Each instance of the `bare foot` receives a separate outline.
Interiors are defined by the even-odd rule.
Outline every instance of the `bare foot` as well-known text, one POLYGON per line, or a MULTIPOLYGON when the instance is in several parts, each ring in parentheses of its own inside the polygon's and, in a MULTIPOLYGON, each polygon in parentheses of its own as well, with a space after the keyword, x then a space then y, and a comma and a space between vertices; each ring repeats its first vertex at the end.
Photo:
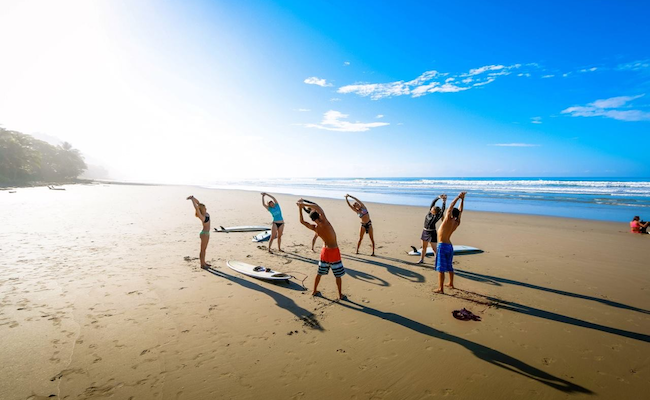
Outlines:
POLYGON ((279 248, 279 252, 284 252, 284 250, 280 249, 279 248))
POLYGON ((416 263, 419 264, 423 264, 424 262, 424 260, 420 260, 416 263))
POLYGON ((356 254, 359 254, 359 251, 357 249, 356 254))
POLYGON ((450 284, 445 284, 445 286, 450 288, 454 289, 456 288, 452 285, 450 284))
POLYGON ((371 255, 371 256, 375 256, 375 255, 374 251, 371 255))
POLYGON ((202 264, 201 269, 205 269, 206 270, 212 266, 209 265, 203 265, 202 264))
POLYGON ((321 294, 321 292, 319 291, 314 291, 312 294, 312 296, 320 296, 321 294))
POLYGON ((444 293, 443 289, 437 289, 432 292, 437 293, 444 294, 444 293))
POLYGON ((342 294, 342 295, 339 296, 339 300, 347 300, 347 296, 342 294))
POLYGON ((273 253, 270 248, 268 251, 270 254, 274 254, 273 253))

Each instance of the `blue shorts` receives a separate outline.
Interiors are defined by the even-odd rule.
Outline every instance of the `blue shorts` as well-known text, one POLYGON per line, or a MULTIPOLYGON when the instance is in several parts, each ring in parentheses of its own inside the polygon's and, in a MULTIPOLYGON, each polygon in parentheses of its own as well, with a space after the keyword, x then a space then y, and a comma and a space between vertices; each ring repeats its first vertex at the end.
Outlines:
POLYGON ((453 256, 454 252, 453 249, 453 245, 448 243, 438 243, 437 248, 436 261, 435 265, 438 272, 453 272, 453 256))
POLYGON ((323 261, 319 261, 318 268, 318 275, 326 275, 329 273, 329 269, 332 269, 333 273, 336 278, 339 278, 345 275, 345 270, 341 261, 330 263, 323 261))

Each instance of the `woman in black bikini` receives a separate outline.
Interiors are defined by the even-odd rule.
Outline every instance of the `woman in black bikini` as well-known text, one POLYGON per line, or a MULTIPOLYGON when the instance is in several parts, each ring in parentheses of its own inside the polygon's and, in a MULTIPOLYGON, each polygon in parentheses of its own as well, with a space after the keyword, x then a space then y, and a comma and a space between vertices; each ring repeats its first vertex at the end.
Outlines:
POLYGON ((272 230, 268 249, 269 253, 272 253, 271 248, 273 242, 276 237, 278 241, 278 251, 283 252, 281 248, 281 238, 283 233, 284 227, 284 221, 282 215, 281 209, 275 197, 267 193, 261 193, 262 197, 262 203, 265 208, 270 212, 273 217, 272 230), (271 199, 265 204, 265 196, 267 196, 271 199))
POLYGON ((195 216, 201 220, 203 228, 199 236, 201 241, 200 254, 200 260, 201 268, 205 269, 212 266, 205 261, 205 259, 207 246, 210 238, 210 217, 206 210, 206 206, 198 201, 194 196, 189 196, 187 199, 192 201, 192 203, 195 209, 195 216))
POLYGON ((370 219, 368 211, 366 207, 360 200, 353 196, 346 194, 345 197, 347 205, 354 211, 361 220, 360 238, 357 245, 356 254, 359 254, 359 248, 365 233, 369 235, 372 245, 373 250, 371 255, 374 256, 375 254, 375 246, 372 223, 370 219), (350 198, 355 200, 355 204, 350 204, 349 200, 350 198))

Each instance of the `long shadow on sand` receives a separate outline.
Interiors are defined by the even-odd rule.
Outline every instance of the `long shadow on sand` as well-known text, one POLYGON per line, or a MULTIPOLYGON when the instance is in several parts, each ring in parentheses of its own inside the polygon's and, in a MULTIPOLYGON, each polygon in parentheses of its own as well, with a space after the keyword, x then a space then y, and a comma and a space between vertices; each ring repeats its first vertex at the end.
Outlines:
POLYGON ((291 299, 283 295, 258 284, 235 276, 227 274, 212 268, 208 268, 207 271, 216 276, 227 279, 230 281, 248 289, 256 290, 269 296, 275 301, 277 306, 286 310, 293 314, 307 326, 313 329, 322 331, 324 330, 313 313, 299 306, 291 299))
MULTIPOLYGON (((554 321, 585 328, 597 330, 603 332, 625 337, 645 342, 650 342, 650 335, 643 334, 610 327, 551 312, 504 300, 494 297, 481 294, 460 289, 456 289, 460 292, 469 294, 473 296, 477 296, 486 300, 488 304, 503 309, 554 321)), ((461 298, 469 301, 473 301, 482 304, 486 304, 486 302, 478 301, 470 297, 468 298, 461 295, 453 295, 453 297, 461 298)))
POLYGON ((412 271, 396 266, 378 261, 365 259, 354 255, 343 254, 342 258, 352 261, 364 263, 381 267, 385 268, 390 273, 400 278, 408 280, 414 282, 421 283, 425 281, 425 277, 417 272, 412 271))
POLYGON ((650 314, 650 311, 605 299, 578 294, 544 287, 527 283, 504 278, 480 274, 473 272, 455 269, 456 275, 463 277, 463 278, 493 285, 509 284, 543 291, 561 295, 576 298, 597 302, 613 307, 634 311, 646 314, 650 314))
POLYGON ((347 300, 336 303, 344 307, 383 319, 428 336, 458 344, 464 347, 473 353, 478 358, 489 363, 521 375, 535 380, 558 390, 568 393, 577 393, 594 394, 590 390, 545 372, 512 357, 498 351, 474 342, 443 332, 421 323, 395 313, 385 312, 360 304, 347 300))
MULTIPOLYGON (((380 278, 368 273, 352 269, 346 266, 345 268, 346 274, 353 278, 375 285, 385 287, 391 286, 388 282, 380 278)), ((283 257, 296 260, 315 265, 318 265, 318 261, 307 257, 292 253, 286 253, 281 256, 283 257)))

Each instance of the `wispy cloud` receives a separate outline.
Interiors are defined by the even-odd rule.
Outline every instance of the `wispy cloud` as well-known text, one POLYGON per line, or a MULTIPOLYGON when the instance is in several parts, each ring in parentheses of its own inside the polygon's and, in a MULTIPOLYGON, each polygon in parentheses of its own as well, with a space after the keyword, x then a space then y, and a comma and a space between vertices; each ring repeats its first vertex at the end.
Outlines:
MULTIPOLYGON (((377 100, 388 97, 408 95, 418 97, 433 93, 455 93, 486 85, 495 81, 498 77, 509 75, 515 70, 524 67, 521 63, 507 66, 501 65, 490 65, 472 69, 465 73, 453 75, 432 70, 425 72, 416 78, 409 81, 399 81, 384 83, 359 83, 340 87, 336 92, 344 94, 355 94, 377 100)), ((531 76, 528 72, 523 71, 519 76, 531 76)), ((530 67, 537 67, 536 64, 526 64, 530 67)))
POLYGON ((491 146, 504 147, 538 147, 541 145, 537 144, 519 143, 503 143, 499 144, 494 144, 491 146))
POLYGON ((298 109, 294 110, 296 111, 301 112, 310 112, 311 110, 312 109, 300 108, 298 109))
POLYGON ((384 117, 384 115, 383 114, 379 114, 375 117, 378 119, 380 119, 384 117))
POLYGON ((349 66, 350 64, 350 62, 348 61, 344 61, 343 65, 345 66, 349 66))
POLYGON ((548 75, 543 75, 542 78, 551 78, 556 76, 553 74, 546 74, 548 75))
POLYGON ((648 60, 640 60, 623 64, 619 64, 617 67, 618 70, 631 70, 636 71, 646 69, 650 69, 650 59, 646 59, 648 60))
POLYGON ((322 79, 317 77, 309 77, 304 80, 304 83, 313 85, 317 85, 323 87, 328 87, 332 86, 332 84, 326 82, 326 79, 322 79))
POLYGON ((602 117, 625 121, 637 121, 650 120, 650 112, 633 109, 628 103, 645 95, 643 94, 635 96, 622 96, 605 99, 597 100, 584 106, 575 106, 567 108, 560 113, 564 114, 568 114, 573 117, 602 117))
POLYGON ((536 116, 538 117, 532 117, 531 119, 531 123, 536 124, 542 124, 542 117, 536 116))
POLYGON ((344 121, 350 116, 337 111, 331 110, 325 113, 322 121, 318 124, 304 124, 303 126, 310 128, 314 128, 333 131, 344 132, 364 132, 374 128, 390 125, 389 123, 383 122, 373 122, 369 123, 344 121))
POLYGON ((592 67, 590 68, 584 68, 579 70, 578 72, 582 73, 593 72, 594 72, 599 69, 596 67, 592 67))
POLYGON ((330 101, 333 102, 337 102, 342 100, 339 98, 331 98, 330 101))

